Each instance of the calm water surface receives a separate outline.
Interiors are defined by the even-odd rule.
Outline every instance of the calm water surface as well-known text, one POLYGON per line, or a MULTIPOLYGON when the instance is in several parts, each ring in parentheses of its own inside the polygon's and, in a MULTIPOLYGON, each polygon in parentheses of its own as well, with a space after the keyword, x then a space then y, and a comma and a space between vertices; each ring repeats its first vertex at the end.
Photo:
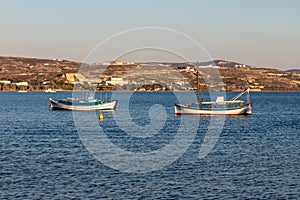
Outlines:
MULTIPOLYGON (((75 126, 72 112, 64 111, 48 111, 48 100, 50 95, 54 98, 70 97, 72 93, 25 93, 3 92, 0 96, 0 199, 98 199, 102 198, 123 199, 151 199, 155 198, 178 199, 184 198, 211 199, 300 199, 300 193, 300 93, 252 93, 251 98, 254 103, 253 113, 252 117, 227 117, 218 141, 211 152, 203 159, 198 158, 199 149, 203 141, 210 117, 202 117, 195 139, 185 154, 173 163, 161 170, 145 173, 124 173, 108 167, 94 158, 86 148, 80 138, 75 126)), ((148 111, 153 104, 160 104, 165 108, 167 119, 163 128, 154 138, 137 138, 129 137, 115 123, 111 113, 104 113, 104 121, 98 124, 105 130, 108 137, 117 145, 130 151, 149 152, 161 148, 172 140, 180 123, 181 117, 175 117, 173 113, 174 93, 134 93, 130 100, 130 112, 132 120, 143 127, 150 123, 148 111)), ((118 107, 123 106, 121 100, 129 93, 121 93, 118 107)))

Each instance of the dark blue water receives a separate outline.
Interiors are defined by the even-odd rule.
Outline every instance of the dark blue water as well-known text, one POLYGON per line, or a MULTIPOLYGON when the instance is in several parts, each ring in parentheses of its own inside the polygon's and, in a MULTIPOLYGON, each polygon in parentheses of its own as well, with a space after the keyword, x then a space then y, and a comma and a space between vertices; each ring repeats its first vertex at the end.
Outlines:
MULTIPOLYGON (((16 93, 2 92, 0 96, 0 199, 98 199, 102 198, 123 199, 149 199, 158 198, 175 199, 184 198, 207 199, 300 199, 300 193, 300 93, 252 93, 251 98, 254 104, 252 117, 227 117, 221 133, 212 151, 203 159, 198 158, 199 149, 204 140, 210 117, 201 117, 197 133, 191 145, 181 157, 174 162, 160 170, 155 170, 148 173, 129 173, 110 168, 100 162, 89 152, 76 129, 72 112, 64 111, 48 111, 48 100, 50 95, 54 98, 61 98, 70 97, 72 93, 16 93)), ((176 99, 173 93, 134 93, 130 99, 130 111, 131 119, 123 119, 132 121, 141 126, 148 126, 151 122, 148 110, 155 104, 159 104, 165 109, 166 121, 159 133, 152 137, 144 138, 129 137, 116 123, 111 113, 104 113, 104 121, 98 123, 110 140, 121 148, 133 152, 149 152, 161 149, 173 140, 183 118, 173 116, 173 104, 176 99)), ((120 103, 117 108, 123 107, 121 99, 126 97, 127 93, 119 93, 120 103)), ((96 118, 98 113, 94 113, 96 118)))

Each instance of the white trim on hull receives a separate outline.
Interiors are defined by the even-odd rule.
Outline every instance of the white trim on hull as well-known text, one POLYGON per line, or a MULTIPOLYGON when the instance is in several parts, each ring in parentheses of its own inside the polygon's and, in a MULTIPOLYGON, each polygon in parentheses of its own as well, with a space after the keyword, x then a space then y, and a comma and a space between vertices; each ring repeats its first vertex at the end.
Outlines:
POLYGON ((200 109, 192 108, 186 105, 176 104, 174 105, 175 113, 175 114, 179 115, 183 114, 198 115, 250 115, 252 114, 251 110, 252 106, 252 104, 248 104, 238 108, 226 109, 200 109))

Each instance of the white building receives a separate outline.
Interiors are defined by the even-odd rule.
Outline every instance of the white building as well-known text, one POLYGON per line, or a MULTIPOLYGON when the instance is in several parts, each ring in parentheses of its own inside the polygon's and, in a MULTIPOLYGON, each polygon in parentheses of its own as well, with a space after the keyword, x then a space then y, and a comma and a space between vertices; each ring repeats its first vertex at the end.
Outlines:
POLYGON ((124 83, 123 78, 115 78, 112 77, 108 78, 109 79, 105 82, 107 86, 108 85, 110 84, 111 85, 121 85, 121 86, 125 84, 125 81, 124 83))
POLYGON ((29 85, 28 82, 20 82, 16 83, 16 86, 28 86, 29 85))
POLYGON ((0 83, 7 84, 11 84, 11 81, 5 80, 0 80, 0 83))

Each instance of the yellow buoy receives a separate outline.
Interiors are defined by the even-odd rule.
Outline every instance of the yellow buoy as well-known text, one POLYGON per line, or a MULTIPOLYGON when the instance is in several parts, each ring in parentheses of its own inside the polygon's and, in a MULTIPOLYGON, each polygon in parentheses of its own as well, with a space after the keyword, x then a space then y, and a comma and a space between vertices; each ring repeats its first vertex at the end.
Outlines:
POLYGON ((103 114, 101 113, 100 112, 99 119, 101 122, 104 118, 103 114))

